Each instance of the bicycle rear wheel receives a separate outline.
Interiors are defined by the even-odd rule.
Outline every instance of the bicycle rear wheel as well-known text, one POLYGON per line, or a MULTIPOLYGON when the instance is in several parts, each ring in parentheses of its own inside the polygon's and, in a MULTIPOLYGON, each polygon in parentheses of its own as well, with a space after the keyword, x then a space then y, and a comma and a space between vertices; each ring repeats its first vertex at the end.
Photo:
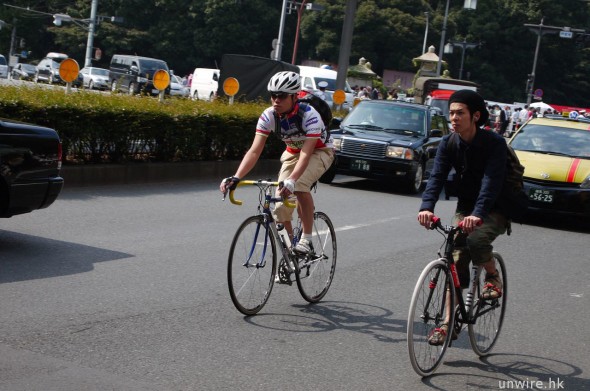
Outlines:
POLYGON ((497 341, 503 324, 507 300, 507 286, 506 269, 503 259, 500 254, 494 252, 493 255, 496 264, 496 268, 500 275, 503 285, 501 298, 490 300, 484 300, 480 298, 481 292, 483 288, 485 276, 485 270, 482 268, 479 269, 477 278, 478 284, 476 291, 476 300, 470 311, 470 318, 475 320, 474 324, 469 324, 468 331, 471 347, 478 356, 485 356, 489 354, 497 341))
POLYGON ((447 289, 453 286, 451 274, 442 258, 431 262, 425 267, 418 280, 413 293, 408 316, 407 329, 407 341, 410 360, 413 368, 420 376, 427 376, 433 373, 442 362, 451 340, 455 314, 455 289, 447 289), (441 327, 444 323, 448 324, 448 334, 442 345, 436 346, 429 343, 428 339, 434 333, 435 329, 441 327))
POLYGON ((244 221, 238 229, 231 244, 228 262, 227 277, 230 296, 235 307, 242 313, 246 315, 253 315, 260 311, 267 302, 273 287, 277 261, 276 250, 276 242, 272 231, 266 227, 263 216, 251 216, 244 221))
POLYGON ((310 303, 314 303, 319 301, 325 296, 332 282, 335 271, 337 256, 337 248, 335 232, 332 222, 326 214, 322 212, 315 212, 314 214, 312 243, 313 247, 313 254, 298 258, 298 269, 296 273, 296 279, 299 291, 303 298, 310 303))

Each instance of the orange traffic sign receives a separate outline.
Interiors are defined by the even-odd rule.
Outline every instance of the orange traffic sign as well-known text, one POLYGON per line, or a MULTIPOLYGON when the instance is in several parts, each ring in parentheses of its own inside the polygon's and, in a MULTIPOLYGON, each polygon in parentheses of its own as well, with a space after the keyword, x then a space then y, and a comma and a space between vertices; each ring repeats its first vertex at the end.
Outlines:
POLYGON ((337 90, 335 90, 333 94, 333 102, 338 105, 340 105, 344 103, 346 99, 345 93, 343 90, 339 89, 337 90))
POLYGON ((232 97, 236 95, 239 90, 239 83, 237 79, 233 77, 229 77, 224 81, 223 86, 223 90, 225 94, 232 97))
POLYGON ((77 79, 79 72, 79 65, 74 59, 68 58, 62 61, 59 68, 59 72, 60 76, 65 82, 70 83, 77 79))
POLYGON ((169 86, 170 82, 170 76, 168 72, 162 69, 156 71, 153 78, 153 83, 155 88, 161 91, 166 89, 169 86))

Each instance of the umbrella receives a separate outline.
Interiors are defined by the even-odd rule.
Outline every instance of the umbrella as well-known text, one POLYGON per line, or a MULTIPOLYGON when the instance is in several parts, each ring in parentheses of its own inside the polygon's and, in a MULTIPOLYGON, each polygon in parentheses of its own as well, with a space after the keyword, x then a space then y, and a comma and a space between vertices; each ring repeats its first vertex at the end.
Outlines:
POLYGON ((534 102, 536 103, 531 103, 530 106, 536 109, 539 108, 543 113, 545 110, 549 110, 553 111, 555 109, 551 106, 543 102, 534 102))

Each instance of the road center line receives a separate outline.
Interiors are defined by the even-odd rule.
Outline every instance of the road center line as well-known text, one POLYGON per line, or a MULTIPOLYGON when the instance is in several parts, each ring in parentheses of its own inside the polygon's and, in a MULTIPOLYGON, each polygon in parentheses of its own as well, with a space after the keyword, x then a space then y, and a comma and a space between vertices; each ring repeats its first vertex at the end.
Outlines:
POLYGON ((335 231, 340 232, 338 231, 343 231, 356 229, 365 227, 373 225, 381 224, 389 222, 400 219, 400 217, 390 217, 392 218, 383 219, 361 224, 349 225, 337 228, 335 228, 335 231))

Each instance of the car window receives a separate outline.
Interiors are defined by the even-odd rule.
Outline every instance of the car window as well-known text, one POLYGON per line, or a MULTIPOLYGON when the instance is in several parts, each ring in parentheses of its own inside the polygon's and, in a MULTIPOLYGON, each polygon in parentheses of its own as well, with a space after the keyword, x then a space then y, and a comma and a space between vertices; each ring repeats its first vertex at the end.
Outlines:
POLYGON ((368 102, 358 104, 348 115, 342 123, 342 127, 348 127, 370 131, 388 131, 416 135, 425 135, 426 131, 426 114, 424 110, 412 107, 408 107, 389 104, 373 104, 368 102))
POLYGON ((590 157, 590 131, 582 129, 566 128, 555 126, 535 124, 530 123, 521 129, 519 133, 515 135, 511 142, 511 146, 516 150, 531 151, 552 154, 562 154, 575 157, 590 157))
POLYGON ((1 56, 0 59, 0 65, 7 65, 7 62, 5 57, 3 56, 1 56))
POLYGON ((90 73, 94 75, 109 76, 109 72, 107 69, 97 68, 93 68, 90 73))

